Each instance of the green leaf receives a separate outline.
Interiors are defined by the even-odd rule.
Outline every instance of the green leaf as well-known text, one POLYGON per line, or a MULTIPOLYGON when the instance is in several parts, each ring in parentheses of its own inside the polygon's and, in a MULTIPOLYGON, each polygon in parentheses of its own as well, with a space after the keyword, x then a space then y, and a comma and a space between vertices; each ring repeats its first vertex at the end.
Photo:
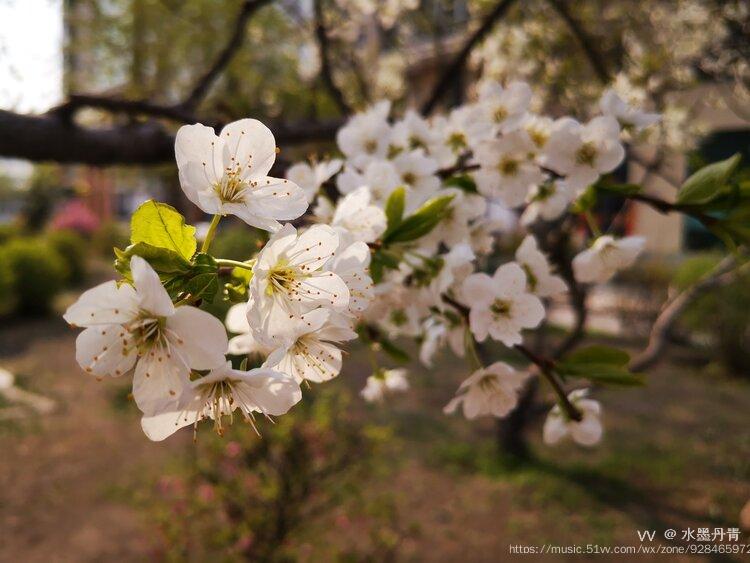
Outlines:
POLYGON ((645 384, 645 377, 641 374, 628 371, 627 368, 610 364, 592 364, 577 364, 573 367, 562 364, 558 364, 557 368, 562 375, 568 377, 574 377, 587 379, 593 382, 605 384, 625 386, 641 386, 645 384))
POLYGON ((375 251, 372 255, 370 267, 370 274, 375 284, 379 283, 382 279, 383 275, 385 269, 397 269, 400 262, 399 256, 393 252, 381 248, 375 251))
POLYGON ((571 210, 576 213, 584 213, 593 209, 597 201, 597 194, 594 186, 589 186, 573 204, 571 210))
POLYGON ((728 180, 738 166, 742 156, 738 153, 728 159, 705 166, 694 173, 682 184, 677 196, 677 203, 685 205, 701 205, 709 202, 722 193, 728 180))
POLYGON ((414 213, 405 219, 392 231, 384 236, 383 241, 386 244, 401 242, 407 242, 415 240, 429 233, 445 216, 454 197, 453 195, 436 196, 425 203, 414 213))
POLYGON ((219 288, 218 275, 215 273, 201 273, 190 278, 188 282, 184 286, 182 291, 190 294, 193 299, 202 299, 208 302, 212 302, 219 288))
POLYGON ((131 244, 145 243, 154 247, 170 250, 175 252, 187 260, 191 259, 197 248, 197 242, 195 238, 195 227, 186 224, 184 217, 172 207, 168 205, 150 200, 142 204, 134 213, 131 220, 131 244))
POLYGON ((115 251, 116 256, 115 265, 116 270, 128 279, 132 279, 130 275, 130 260, 132 256, 136 255, 145 259, 163 279, 164 274, 170 276, 188 273, 191 268, 191 263, 175 251, 164 248, 158 247, 142 242, 138 242, 127 247, 125 250, 117 249, 115 251))
POLYGON ((468 193, 478 193, 476 184, 473 178, 467 174, 459 174, 450 177, 444 181, 444 186, 454 187, 458 188, 468 193))
POLYGON ((630 358, 629 354, 625 351, 610 347, 601 345, 593 345, 587 347, 581 348, 574 351, 565 357, 563 361, 568 364, 586 364, 590 363, 601 364, 609 364, 619 366, 627 365, 630 358))
POLYGON ((392 231, 402 222, 405 205, 405 187, 399 187, 391 193, 386 203, 385 212, 387 219, 387 227, 386 234, 392 231))

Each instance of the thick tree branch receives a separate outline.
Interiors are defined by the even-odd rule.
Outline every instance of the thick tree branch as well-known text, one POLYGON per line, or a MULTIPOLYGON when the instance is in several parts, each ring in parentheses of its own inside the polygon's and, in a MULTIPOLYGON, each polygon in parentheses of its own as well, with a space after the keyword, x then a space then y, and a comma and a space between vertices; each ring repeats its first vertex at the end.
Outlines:
POLYGON ((423 115, 429 115, 446 94, 452 84, 461 73, 473 49, 482 41, 513 4, 516 0, 500 0, 486 16, 479 27, 469 36, 461 49, 450 64, 444 69, 427 100, 423 105, 421 110, 423 115))
POLYGON ((659 360, 666 345, 669 334, 676 321, 695 300, 709 290, 726 285, 735 279, 737 274, 735 257, 730 255, 725 258, 716 266, 712 272, 682 292, 664 306, 652 327, 647 347, 630 362, 629 369, 634 372, 642 371, 651 367, 659 360))
POLYGON ((608 85, 611 79, 608 69, 603 56, 595 46, 596 40, 590 36, 580 23, 575 18, 570 11, 566 0, 549 0, 549 3, 565 22, 573 34, 576 38, 587 57, 597 77, 604 86, 608 85))
MULTIPOLYGON (((156 121, 104 128, 90 128, 80 126, 73 121, 56 114, 47 114, 39 116, 23 115, 0 110, 0 155, 12 158, 20 158, 32 161, 53 161, 63 163, 78 163, 102 166, 118 164, 131 165, 174 162, 174 135, 156 121)), ((340 125, 340 121, 319 123, 269 124, 280 146, 331 139, 340 125)))
POLYGON ((320 53, 320 74, 324 84, 334 102, 335 102, 342 114, 346 114, 351 113, 351 109, 342 92, 333 79, 333 72, 330 57, 330 45, 323 19, 322 0, 315 0, 314 4, 315 20, 315 32, 320 53))
POLYGON ((95 95, 74 94, 69 97, 68 101, 52 109, 48 113, 70 119, 77 110, 85 107, 103 110, 114 114, 139 115, 169 119, 181 123, 193 123, 198 120, 192 113, 178 105, 164 105, 153 103, 147 100, 125 100, 112 97, 95 95))
POLYGON ((271 0, 245 0, 235 21, 234 28, 229 40, 207 72, 198 80, 192 90, 178 106, 183 109, 190 110, 194 109, 206 95, 210 88, 232 59, 244 42, 247 23, 257 10, 268 4, 271 0))

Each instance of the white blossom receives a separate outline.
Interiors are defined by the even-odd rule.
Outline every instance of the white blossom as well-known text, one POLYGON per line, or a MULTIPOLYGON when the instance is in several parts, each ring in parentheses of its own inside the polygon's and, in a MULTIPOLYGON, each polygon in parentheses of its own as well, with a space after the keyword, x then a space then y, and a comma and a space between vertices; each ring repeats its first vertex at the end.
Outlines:
POLYGON ((194 380, 185 388, 176 408, 142 418, 141 425, 148 438, 155 441, 164 440, 182 427, 192 425, 197 429, 197 423, 207 418, 213 420, 214 430, 221 436, 224 432, 224 418, 228 416, 230 425, 233 421, 233 411, 239 410, 243 420, 254 426, 254 414, 259 413, 265 416, 276 416, 284 414, 301 399, 301 390, 298 383, 288 376, 267 368, 254 369, 247 371, 232 369, 231 362, 214 369, 207 375, 194 380))
POLYGON ((339 236, 334 229, 325 225, 314 225, 299 234, 292 225, 286 224, 280 231, 274 234, 260 253, 253 268, 253 276, 249 287, 250 303, 248 307, 248 320, 257 338, 267 345, 276 348, 283 339, 295 330, 302 315, 320 306, 345 311, 349 302, 349 291, 343 280, 333 272, 325 270, 324 265, 335 253, 339 246, 339 236))
POLYGON ((332 177, 341 169, 343 162, 341 159, 334 159, 329 161, 323 161, 313 164, 302 162, 292 165, 287 171, 286 175, 287 179, 298 185, 304 192, 308 202, 312 202, 321 186, 332 177))
POLYGON ((522 130, 516 130, 498 139, 489 140, 482 143, 476 149, 475 157, 480 167, 474 175, 479 192, 488 197, 500 197, 508 207, 516 207, 524 203, 530 190, 543 182, 545 177, 538 164, 529 156, 533 154, 535 147, 527 133, 522 130))
POLYGON ((539 249, 536 240, 532 235, 528 235, 524 239, 516 251, 515 256, 517 262, 524 270, 526 274, 528 288, 530 292, 542 298, 554 296, 567 291, 567 287, 564 281, 559 276, 552 274, 551 268, 546 257, 539 249))
POLYGON ((387 222, 385 214, 381 208, 371 204, 371 191, 366 187, 362 187, 340 199, 338 203, 331 222, 331 226, 338 231, 347 242, 374 242, 386 231, 387 222))
POLYGON ((618 271, 630 267, 642 251, 646 240, 639 236, 632 236, 616 239, 609 235, 604 235, 597 238, 591 247, 578 254, 573 260, 572 264, 576 280, 582 283, 604 283, 614 276, 618 271))
POLYGON ((612 171, 619 166, 625 155, 625 150, 620 141, 620 128, 616 119, 610 116, 598 116, 584 125, 571 118, 562 118, 554 124, 552 133, 545 147, 543 161, 549 168, 566 177, 567 184, 574 190, 581 190, 596 182, 600 175, 612 171))
POLYGON ((138 256, 132 256, 130 264, 134 286, 109 281, 87 291, 65 312, 64 319, 73 326, 87 327, 76 339, 76 360, 85 371, 96 376, 121 376, 134 370, 133 393, 136 404, 146 414, 153 414, 176 404, 182 391, 188 383, 191 369, 211 369, 224 362, 227 349, 227 337, 222 323, 210 314, 188 305, 175 307, 156 273, 146 261, 138 256))
POLYGON ((371 194, 373 204, 383 207, 391 193, 402 184, 398 171, 392 162, 384 160, 373 160, 367 164, 362 173, 350 166, 346 166, 341 174, 337 175, 337 187, 341 193, 347 195, 363 187, 367 187, 371 194))
POLYGON ((461 383, 456 396, 448 403, 444 409, 445 414, 453 414, 461 405, 465 418, 470 419, 489 415, 497 417, 503 417, 510 413, 517 405, 519 393, 528 378, 528 373, 517 371, 504 362, 496 362, 489 366, 476 371, 461 383))
POLYGON ((268 176, 276 156, 276 145, 272 132, 264 125, 255 119, 244 119, 226 125, 217 137, 212 128, 199 124, 182 126, 178 131, 175 143, 175 152, 181 185, 188 199, 207 213, 225 215, 230 214, 235 215, 251 226, 270 231, 276 231, 280 226, 279 220, 292 220, 302 215, 309 204, 303 190, 293 182, 268 176))
POLYGON ((483 342, 488 335, 509 347, 522 342, 521 330, 538 326, 545 314, 543 306, 539 298, 527 291, 527 282, 524 270, 517 264, 512 262, 500 266, 492 277, 484 273, 476 273, 471 275, 464 281, 461 292, 462 299, 470 308, 469 319, 472 332, 478 341, 483 342))
POLYGON ((407 391, 409 388, 409 383, 406 377, 407 371, 401 368, 396 369, 380 370, 375 374, 368 377, 365 386, 360 393, 364 400, 368 402, 379 402, 383 400, 386 394, 407 391))
POLYGON ((466 332, 466 328, 456 313, 451 312, 450 315, 455 318, 452 321, 446 316, 438 318, 433 316, 424 321, 422 329, 423 335, 419 353, 419 359, 422 364, 427 367, 432 367, 435 354, 447 343, 450 348, 456 356, 463 357, 465 353, 465 348, 464 344, 466 332))
POLYGON ((588 393, 588 389, 580 389, 572 392, 568 395, 568 399, 582 415, 582 419, 578 421, 569 419, 559 405, 555 405, 549 413, 543 427, 543 439, 546 444, 551 445, 557 444, 568 435, 577 443, 584 446, 593 446, 600 442, 603 434, 603 429, 601 421, 601 406, 598 401, 586 398, 588 393))
POLYGON ((531 90, 527 83, 521 82, 512 82, 504 89, 497 81, 486 81, 480 85, 479 92, 478 104, 481 109, 483 119, 493 124, 499 132, 506 133, 518 127, 523 120, 531 99, 531 90))
POLYGON ((625 130, 637 133, 650 126, 658 122, 662 118, 658 113, 648 113, 631 106, 625 101, 612 89, 608 89, 604 93, 601 98, 599 103, 602 113, 616 118, 620 125, 625 130))
POLYGON ((562 215, 567 209, 575 197, 575 192, 570 188, 565 180, 559 179, 542 183, 532 188, 527 198, 528 204, 521 217, 521 223, 524 225, 530 225, 540 218, 546 221, 551 221, 556 219, 562 215))
POLYGON ((344 126, 338 131, 336 139, 340 150, 351 164, 358 168, 364 167, 372 160, 386 158, 390 144, 391 132, 391 127, 387 120, 390 109, 390 101, 381 101, 363 112, 352 116, 344 126))
POLYGON ((227 313, 225 320, 225 324, 228 331, 237 335, 229 340, 228 350, 229 354, 237 355, 260 354, 264 356, 270 351, 267 346, 263 344, 256 339, 248 322, 247 317, 248 303, 239 303, 232 305, 227 313))

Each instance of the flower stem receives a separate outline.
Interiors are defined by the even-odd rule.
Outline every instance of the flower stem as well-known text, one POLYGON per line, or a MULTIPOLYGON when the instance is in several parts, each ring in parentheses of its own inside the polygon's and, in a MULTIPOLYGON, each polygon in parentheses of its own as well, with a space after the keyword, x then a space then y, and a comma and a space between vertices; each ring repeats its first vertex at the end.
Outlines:
POLYGON ((478 354, 473 336, 470 329, 467 324, 465 329, 464 340, 467 358, 469 362, 471 369, 475 371, 483 368, 483 364, 478 354))
POLYGON ((254 265, 254 260, 250 261, 251 263, 247 262, 243 262, 229 259, 215 259, 218 266, 236 267, 249 270, 252 270, 254 265))
POLYGON ((601 229, 599 227, 597 220, 589 209, 584 212, 584 216, 591 231, 594 236, 598 238, 602 235, 601 229))
POLYGON ((222 217, 219 213, 213 216, 210 225, 205 238, 202 244, 201 249, 201 253, 207 253, 214 238, 216 231, 218 225, 222 217))
POLYGON ((539 356, 522 344, 513 346, 519 351, 528 359, 539 368, 540 373, 551 386, 557 397, 560 406, 567 417, 571 420, 580 422, 583 418, 581 413, 569 400, 561 384, 553 372, 554 368, 554 363, 550 360, 539 356))

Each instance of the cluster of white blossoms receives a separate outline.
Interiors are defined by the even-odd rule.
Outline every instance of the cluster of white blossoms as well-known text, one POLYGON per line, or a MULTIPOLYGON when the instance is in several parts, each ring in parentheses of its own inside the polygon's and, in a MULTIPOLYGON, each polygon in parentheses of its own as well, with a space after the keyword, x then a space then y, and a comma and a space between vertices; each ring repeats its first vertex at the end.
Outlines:
MULTIPOLYGON (((252 423, 255 412, 267 416, 283 414, 302 398, 301 384, 326 382, 341 373, 343 344, 364 334, 374 349, 386 349, 394 338, 411 337, 420 341, 420 361, 430 367, 436 352, 446 344, 458 355, 469 359, 473 371, 445 410, 452 413, 461 405, 468 419, 482 415, 505 416, 513 409, 530 373, 500 362, 482 368, 474 345, 489 338, 510 347, 523 344, 525 330, 537 328, 545 317, 546 300, 568 290, 531 234, 522 239, 513 259, 486 272, 499 230, 507 228, 508 216, 517 212, 524 226, 560 218, 585 189, 624 161, 621 132, 653 123, 652 117, 626 105, 610 91, 604 96, 600 114, 584 124, 568 117, 555 120, 530 112, 531 90, 525 83, 486 83, 481 86, 477 100, 429 120, 410 110, 394 123, 389 102, 381 102, 350 118, 336 135, 341 158, 291 165, 284 179, 269 176, 278 149, 271 131, 257 120, 245 119, 226 125, 219 134, 200 124, 180 128, 175 149, 180 181, 188 199, 215 218, 201 252, 208 253, 218 218, 232 214, 251 226, 270 232, 270 238, 256 256, 236 265, 246 271, 246 302, 232 306, 225 322, 232 339, 219 321, 187 299, 171 299, 154 268, 137 254, 130 261, 131 278, 101 285, 83 294, 64 316, 69 323, 86 328, 77 341, 77 360, 85 370, 99 377, 133 374, 133 397, 143 413, 142 428, 151 439, 161 440, 180 428, 209 418, 221 434, 225 418, 238 411, 252 423), (234 369, 226 354, 260 357, 257 369, 234 369)), ((607 235, 598 238, 572 262, 576 278, 582 283, 603 282, 635 260, 644 242, 634 237, 616 239, 607 235)), ((551 443, 567 434, 583 445, 595 442, 592 426, 600 410, 574 396, 585 412, 583 422, 568 421, 559 407, 551 412, 544 434, 551 443)), ((383 401, 390 393, 408 390, 406 371, 376 366, 361 394, 368 401, 383 401)))

